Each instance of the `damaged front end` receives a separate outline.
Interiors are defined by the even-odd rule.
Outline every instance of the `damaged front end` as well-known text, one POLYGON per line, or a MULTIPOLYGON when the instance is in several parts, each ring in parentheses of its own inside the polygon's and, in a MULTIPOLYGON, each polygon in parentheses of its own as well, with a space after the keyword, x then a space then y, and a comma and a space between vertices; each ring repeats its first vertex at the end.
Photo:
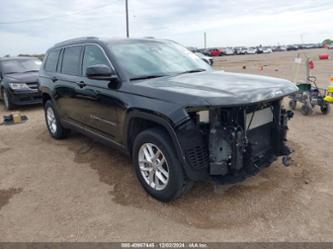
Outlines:
POLYGON ((280 156, 289 157, 291 151, 286 144, 286 136, 288 128, 287 123, 289 119, 293 116, 292 112, 281 108, 281 100, 263 103, 252 105, 223 108, 211 108, 208 110, 188 110, 191 120, 179 127, 177 134, 188 164, 187 166, 194 178, 204 178, 208 175, 212 176, 215 180, 223 184, 237 182, 257 173, 262 168, 270 165, 280 156))

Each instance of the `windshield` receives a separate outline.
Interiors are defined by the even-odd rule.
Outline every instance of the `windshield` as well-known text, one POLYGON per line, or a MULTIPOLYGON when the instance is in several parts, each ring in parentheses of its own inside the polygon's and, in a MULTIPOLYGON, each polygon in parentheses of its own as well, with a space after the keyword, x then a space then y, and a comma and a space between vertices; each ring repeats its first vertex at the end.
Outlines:
POLYGON ((1 62, 2 70, 3 72, 7 74, 14 73, 20 73, 30 71, 39 71, 39 69, 41 65, 41 61, 37 59, 19 59, 15 60, 6 60, 1 62))
POLYGON ((147 77, 157 77, 169 75, 173 75, 181 73, 201 71, 211 70, 211 67, 206 63, 201 60, 198 56, 176 43, 169 41, 165 42, 155 41, 131 41, 122 43, 109 44, 109 48, 116 58, 119 64, 129 75, 129 79, 138 79, 147 77))

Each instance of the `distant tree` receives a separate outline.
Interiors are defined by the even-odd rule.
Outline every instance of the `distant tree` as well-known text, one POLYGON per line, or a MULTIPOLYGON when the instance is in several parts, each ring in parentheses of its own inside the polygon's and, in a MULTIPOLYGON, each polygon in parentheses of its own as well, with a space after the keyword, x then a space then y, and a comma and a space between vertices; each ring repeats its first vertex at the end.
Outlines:
POLYGON ((10 57, 10 55, 8 54, 3 57, 10 57))

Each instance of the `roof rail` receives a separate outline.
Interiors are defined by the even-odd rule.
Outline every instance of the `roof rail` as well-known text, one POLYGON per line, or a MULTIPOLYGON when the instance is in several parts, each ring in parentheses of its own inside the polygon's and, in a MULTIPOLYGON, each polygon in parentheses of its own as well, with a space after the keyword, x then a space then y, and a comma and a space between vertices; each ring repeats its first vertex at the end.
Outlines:
POLYGON ((58 46, 65 45, 75 42, 83 41, 92 40, 97 40, 100 38, 92 36, 87 36, 89 37, 82 37, 70 39, 57 43, 54 45, 55 47, 58 46))

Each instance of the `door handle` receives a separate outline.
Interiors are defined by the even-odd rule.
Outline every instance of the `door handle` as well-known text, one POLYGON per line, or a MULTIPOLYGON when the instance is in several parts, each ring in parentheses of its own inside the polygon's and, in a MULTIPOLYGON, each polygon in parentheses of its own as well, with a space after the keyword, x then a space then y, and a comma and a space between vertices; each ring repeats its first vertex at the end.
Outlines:
POLYGON ((81 88, 85 87, 86 85, 84 81, 79 81, 81 82, 77 82, 78 86, 81 88))
POLYGON ((58 78, 54 76, 51 78, 52 82, 54 82, 58 81, 58 78))

